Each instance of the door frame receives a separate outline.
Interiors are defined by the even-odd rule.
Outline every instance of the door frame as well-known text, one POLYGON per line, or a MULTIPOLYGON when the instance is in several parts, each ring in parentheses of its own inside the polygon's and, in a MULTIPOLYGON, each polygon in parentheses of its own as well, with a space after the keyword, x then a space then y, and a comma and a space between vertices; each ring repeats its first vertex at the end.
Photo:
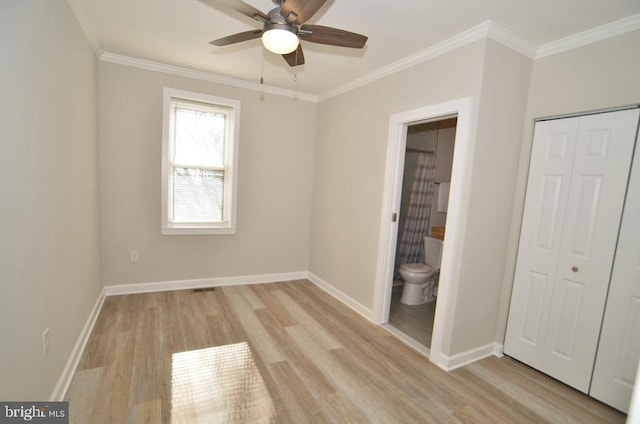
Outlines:
POLYGON ((449 356, 443 353, 449 347, 444 345, 446 340, 450 343, 458 289, 467 212, 466 204, 469 196, 472 161, 476 138, 471 137, 473 120, 472 115, 473 97, 467 97, 394 114, 390 116, 385 173, 384 188, 375 287, 373 317, 376 324, 387 324, 389 316, 398 227, 398 222, 393 222, 393 214, 399 215, 406 144, 407 127, 414 124, 457 117, 456 130, 448 210, 446 224, 447 231, 443 248, 439 288, 429 357, 431 362, 446 370, 451 369, 449 356))

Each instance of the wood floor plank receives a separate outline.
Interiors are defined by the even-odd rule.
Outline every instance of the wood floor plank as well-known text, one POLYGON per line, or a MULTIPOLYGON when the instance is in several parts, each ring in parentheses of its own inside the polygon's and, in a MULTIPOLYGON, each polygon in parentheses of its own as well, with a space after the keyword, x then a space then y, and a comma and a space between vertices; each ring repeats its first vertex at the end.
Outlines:
MULTIPOLYGON (((135 341, 130 331, 117 333, 115 347, 116 355, 112 363, 105 367, 103 376, 90 416, 90 422, 119 422, 123 423, 128 421, 132 404, 129 400, 131 381, 133 372, 133 363, 132 359, 135 346, 135 341)), ((69 399, 70 403, 75 400, 69 399)))
POLYGON ((105 366, 112 362, 115 348, 115 338, 117 333, 113 331, 118 320, 121 307, 121 300, 119 296, 113 296, 105 299, 100 315, 100 319, 96 321, 94 328, 90 336, 78 366, 78 370, 88 369, 105 366))
POLYGON ((133 417, 131 421, 134 424, 156 424, 162 422, 162 412, 161 401, 158 399, 147 401, 147 402, 136 404, 133 407, 133 417))
POLYGON ((390 416, 385 418, 386 422, 409 423, 420 423, 426 420, 430 422, 458 422, 454 418, 452 412, 444 398, 439 396, 435 402, 429 392, 412 392, 403 385, 382 376, 365 366, 355 357, 343 349, 334 349, 331 354, 344 370, 348 370, 349 374, 356 376, 359 382, 369 389, 369 394, 376 404, 383 404, 388 397, 396 400, 392 405, 387 404, 385 412, 390 416), (418 394, 420 398, 418 402, 413 401, 412 394, 418 394))
POLYGON ((282 361, 286 359, 280 347, 274 343, 271 337, 257 318, 251 305, 235 288, 229 288, 225 287, 223 291, 227 297, 229 302, 230 308, 244 330, 251 342, 252 347, 256 350, 260 358, 266 363, 273 363, 282 361))
POLYGON ((145 340, 141 343, 136 343, 133 358, 134 363, 131 387, 131 401, 135 404, 142 404, 160 398, 161 394, 160 390, 163 380, 162 378, 164 369, 163 362, 163 354, 161 349, 160 320, 157 308, 144 308, 144 312, 138 319, 136 324, 135 333, 136 340, 145 340), (158 358, 155 360, 149 360, 152 358, 158 358))
MULTIPOLYGON (((567 422, 573 419, 577 419, 582 423, 592 423, 601 422, 600 418, 594 415, 590 411, 580 407, 560 396, 548 396, 549 388, 541 385, 530 379, 515 378, 511 375, 501 372, 497 372, 496 364, 492 357, 480 364, 473 364, 468 367, 469 371, 477 375, 482 379, 503 390, 521 402, 526 404, 529 409, 550 422, 567 422)), ((585 396, 584 399, 588 404, 590 399, 585 396)), ((553 381, 548 383, 553 385, 553 381)))
POLYGON ((255 310, 258 309, 264 309, 265 306, 261 299, 256 294, 251 286, 237 286, 234 290, 242 296, 250 307, 250 308, 255 310))
POLYGON ((525 381, 531 380, 544 389, 540 390, 541 395, 546 395, 547 391, 551 391, 555 397, 560 397, 574 404, 574 409, 580 413, 584 413, 585 405, 588 405, 587 411, 591 414, 597 416, 596 420, 602 419, 609 423, 624 422, 623 418, 619 412, 596 400, 572 388, 557 380, 550 378, 546 375, 522 363, 512 359, 508 358, 498 363, 495 361, 485 361, 484 365, 491 366, 495 372, 497 365, 501 371, 506 369, 510 374, 514 372, 521 376, 525 381))
POLYGON ((316 397, 329 393, 334 393, 336 389, 331 382, 312 360, 305 354, 291 338, 285 328, 278 326, 275 320, 267 310, 260 310, 255 313, 274 340, 283 349, 288 361, 292 363, 299 372, 301 378, 305 381, 306 387, 316 397))
POLYGON ((187 290, 108 297, 99 315, 67 394, 72 423, 184 423, 203 422, 243 423, 252 422, 279 423, 556 423, 623 423, 624 415, 512 359, 491 357, 449 373, 443 371, 380 327, 376 326, 306 280, 250 286, 217 288, 211 292, 187 290))
POLYGON ((272 295, 272 291, 282 291, 275 285, 255 285, 257 286, 252 286, 252 288, 257 297, 262 301, 265 307, 275 319, 281 327, 286 327, 292 325, 297 325, 299 321, 296 321, 282 304, 278 302, 272 295))
POLYGON ((212 345, 216 346, 221 345, 238 343, 249 339, 239 320, 235 319, 227 297, 221 290, 216 290, 212 297, 212 302, 206 311, 206 320, 211 332, 213 336, 212 345))
POLYGON ((349 399, 341 392, 334 392, 322 397, 319 399, 321 408, 325 411, 325 415, 328 421, 335 424, 343 424, 346 416, 349 423, 358 424, 367 424, 371 422, 366 415, 349 399))
POLYGON ((470 403, 475 400, 485 410, 489 410, 497 423, 514 424, 541 423, 549 422, 527 407, 528 406, 501 389, 490 384, 469 371, 466 368, 458 369, 451 373, 452 377, 457 379, 462 385, 468 388, 467 395, 470 403))
POLYGON ((370 422, 391 422, 392 418, 388 410, 377 410, 378 400, 371 393, 372 388, 368 386, 362 385, 357 376, 349 373, 332 356, 329 351, 325 349, 309 336, 305 329, 299 326, 292 326, 286 328, 295 342, 308 357, 316 364, 323 374, 327 376, 335 387, 339 387, 339 390, 343 393, 362 411, 366 414, 370 422))
POLYGON ((88 369, 79 370, 75 373, 66 396, 67 399, 73 399, 69 406, 69 415, 75 418, 75 422, 89 423, 91 418, 91 413, 95 404, 98 399, 98 392, 103 376, 104 369, 100 367, 88 369))
POLYGON ((283 398, 288 399, 287 406, 294 423, 313 423, 326 422, 317 401, 306 385, 295 370, 288 361, 283 361, 277 363, 269 364, 267 368, 278 384, 278 389, 282 394, 283 398))
POLYGON ((283 283, 281 289, 301 304, 306 311, 313 312, 313 316, 318 319, 322 319, 323 324, 333 329, 338 329, 345 326, 352 330, 353 334, 360 335, 367 338, 380 337, 385 338, 389 336, 388 332, 380 327, 373 324, 338 301, 330 295, 320 290, 307 280, 283 283))
POLYGON ((283 307, 287 309, 292 316, 299 322, 301 326, 305 328, 315 340, 329 350, 343 347, 332 334, 325 330, 325 327, 320 324, 310 315, 294 300, 287 294, 281 291, 272 291, 272 295, 283 307))

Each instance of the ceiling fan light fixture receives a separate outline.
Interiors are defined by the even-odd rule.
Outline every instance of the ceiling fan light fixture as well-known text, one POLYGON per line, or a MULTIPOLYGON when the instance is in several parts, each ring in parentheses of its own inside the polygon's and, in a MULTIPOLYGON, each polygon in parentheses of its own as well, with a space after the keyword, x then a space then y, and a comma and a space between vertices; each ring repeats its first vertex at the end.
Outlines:
POLYGON ((287 54, 293 52, 298 48, 299 42, 298 36, 290 27, 283 25, 278 25, 278 27, 265 30, 262 35, 262 41, 265 48, 270 51, 277 54, 287 54))
POLYGON ((214 7, 218 4, 234 10, 263 24, 262 30, 245 31, 211 41, 210 44, 220 47, 261 38, 265 49, 282 56, 291 67, 302 66, 305 62, 304 55, 300 40, 323 45, 363 49, 367 41, 367 36, 335 28, 317 25, 309 25, 304 23, 326 4, 327 0, 272 0, 276 6, 266 14, 242 0, 199 0, 202 2, 214 7))

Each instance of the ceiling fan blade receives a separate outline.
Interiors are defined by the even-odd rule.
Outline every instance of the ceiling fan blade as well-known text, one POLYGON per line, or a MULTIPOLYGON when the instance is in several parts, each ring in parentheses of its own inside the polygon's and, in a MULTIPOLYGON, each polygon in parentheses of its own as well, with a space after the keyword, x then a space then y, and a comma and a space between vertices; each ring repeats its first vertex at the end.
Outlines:
POLYGON ((287 54, 283 54, 282 56, 291 67, 302 65, 305 63, 303 51, 301 45, 298 45, 298 49, 293 52, 287 54))
POLYGON ((260 38, 262 34, 263 30, 252 30, 250 31, 242 32, 218 39, 208 43, 217 46, 224 46, 245 41, 254 40, 252 39, 260 38))
POLYGON ((251 18, 263 23, 269 21, 268 16, 259 10, 241 0, 199 0, 203 3, 214 8, 218 6, 224 6, 235 10, 251 18))
POLYGON ((327 0, 285 0, 282 5, 281 14, 289 23, 294 23, 298 25, 301 25, 314 15, 322 6, 327 0))
POLYGON ((300 39, 315 43, 322 44, 344 47, 355 48, 363 48, 369 37, 362 35, 334 28, 316 25, 304 25, 300 28, 299 37, 300 39))

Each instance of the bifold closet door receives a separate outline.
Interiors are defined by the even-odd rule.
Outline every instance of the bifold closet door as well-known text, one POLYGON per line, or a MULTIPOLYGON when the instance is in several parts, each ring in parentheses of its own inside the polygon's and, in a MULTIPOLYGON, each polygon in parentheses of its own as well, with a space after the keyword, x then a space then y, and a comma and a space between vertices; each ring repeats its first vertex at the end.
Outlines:
POLYGON ((505 343, 505 353, 546 373, 583 392, 588 393, 609 282, 634 145, 638 116, 637 109, 536 122, 521 234, 505 343))
POLYGON ((640 356, 640 177, 640 146, 636 146, 636 150, 633 162, 622 219, 605 312, 591 386, 590 395, 597 399, 622 411, 628 412, 640 356))

